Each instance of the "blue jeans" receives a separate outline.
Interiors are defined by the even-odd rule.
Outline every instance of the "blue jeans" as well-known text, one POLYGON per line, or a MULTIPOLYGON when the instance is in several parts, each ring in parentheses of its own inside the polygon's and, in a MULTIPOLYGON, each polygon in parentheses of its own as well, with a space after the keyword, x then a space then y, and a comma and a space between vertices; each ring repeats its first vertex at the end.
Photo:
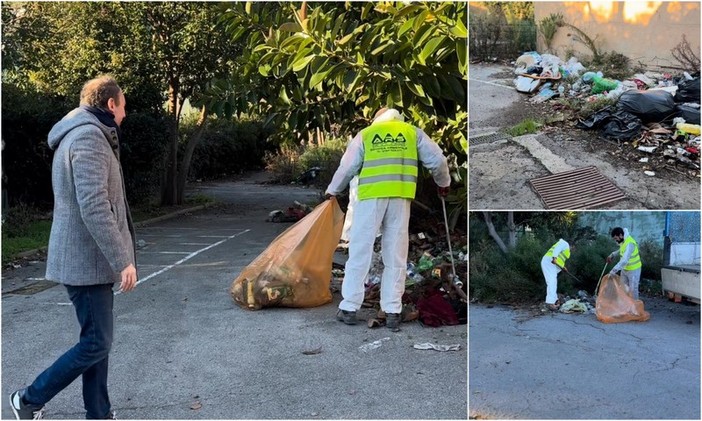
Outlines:
POLYGON ((60 357, 48 368, 38 376, 32 384, 25 390, 24 401, 29 404, 42 406, 74 381, 78 376, 82 375, 83 389, 83 396, 87 419, 105 419, 110 415, 111 407, 107 390, 108 358, 113 338, 113 284, 81 286, 66 285, 67 292, 74 306, 81 329, 79 342, 60 357))

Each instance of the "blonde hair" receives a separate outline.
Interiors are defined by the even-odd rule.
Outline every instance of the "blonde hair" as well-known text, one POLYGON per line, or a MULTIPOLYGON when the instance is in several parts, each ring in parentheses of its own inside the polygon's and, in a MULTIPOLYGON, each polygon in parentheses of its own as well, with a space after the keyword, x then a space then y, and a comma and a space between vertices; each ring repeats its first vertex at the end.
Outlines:
POLYGON ((115 79, 110 76, 101 76, 90 80, 84 84, 80 94, 80 105, 87 105, 103 109, 107 109, 108 100, 111 98, 115 100, 116 105, 120 105, 120 95, 121 89, 118 85, 115 79))

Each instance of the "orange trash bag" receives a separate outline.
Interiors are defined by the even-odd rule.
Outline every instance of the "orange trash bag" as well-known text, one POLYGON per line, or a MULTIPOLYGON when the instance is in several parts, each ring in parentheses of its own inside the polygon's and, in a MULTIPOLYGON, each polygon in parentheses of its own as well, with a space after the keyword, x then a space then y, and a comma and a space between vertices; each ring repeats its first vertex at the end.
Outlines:
POLYGON ((333 255, 340 239, 344 216, 335 197, 319 205, 310 213, 279 235, 254 261, 249 264, 233 282, 229 291, 235 302, 246 309, 257 310, 266 307, 313 307, 322 305, 332 301, 330 286, 333 255))
POLYGON ((596 302, 596 313, 597 319, 605 323, 617 323, 631 321, 646 321, 650 318, 650 314, 644 310, 644 303, 640 300, 634 300, 629 294, 626 287, 621 281, 619 276, 606 274, 602 277, 601 283, 596 302))

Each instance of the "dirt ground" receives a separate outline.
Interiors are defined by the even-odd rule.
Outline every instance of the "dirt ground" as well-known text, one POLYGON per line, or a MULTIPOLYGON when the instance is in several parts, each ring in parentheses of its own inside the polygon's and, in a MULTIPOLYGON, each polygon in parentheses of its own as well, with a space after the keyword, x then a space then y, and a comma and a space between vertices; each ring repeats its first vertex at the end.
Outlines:
MULTIPOLYGON (((496 65, 479 65, 471 68, 470 85, 470 137, 487 132, 502 132, 528 118, 541 121, 556 120, 542 128, 534 138, 542 148, 563 159, 567 165, 576 168, 594 166, 626 193, 626 199, 603 206, 598 209, 700 209, 700 182, 699 173, 680 166, 668 165, 663 160, 635 149, 632 145, 603 138, 595 131, 576 129, 572 110, 559 109, 555 101, 538 104, 529 103, 527 95, 517 93, 512 87, 513 75, 508 67, 496 65), (649 158, 649 163, 638 162, 642 158, 649 158), (652 171, 656 175, 648 176, 643 171, 652 171)), ((528 179, 551 174, 545 165, 514 137, 499 141, 471 145, 469 157, 470 179, 470 209, 543 209, 544 205, 528 184, 528 179)))

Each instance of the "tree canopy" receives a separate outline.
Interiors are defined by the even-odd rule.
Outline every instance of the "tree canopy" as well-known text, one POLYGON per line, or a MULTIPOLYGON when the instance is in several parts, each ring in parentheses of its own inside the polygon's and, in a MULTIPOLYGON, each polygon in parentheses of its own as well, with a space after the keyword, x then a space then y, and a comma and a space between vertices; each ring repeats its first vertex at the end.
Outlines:
POLYGON ((231 4, 219 20, 233 41, 245 40, 244 58, 246 75, 260 74, 266 80, 267 92, 255 106, 286 133, 301 133, 317 127, 329 131, 335 123, 340 125, 342 131, 353 131, 367 124, 376 110, 383 106, 396 107, 447 148, 461 149, 465 142, 466 123, 467 57, 466 3, 418 3, 372 2, 318 3, 248 2, 231 4))

